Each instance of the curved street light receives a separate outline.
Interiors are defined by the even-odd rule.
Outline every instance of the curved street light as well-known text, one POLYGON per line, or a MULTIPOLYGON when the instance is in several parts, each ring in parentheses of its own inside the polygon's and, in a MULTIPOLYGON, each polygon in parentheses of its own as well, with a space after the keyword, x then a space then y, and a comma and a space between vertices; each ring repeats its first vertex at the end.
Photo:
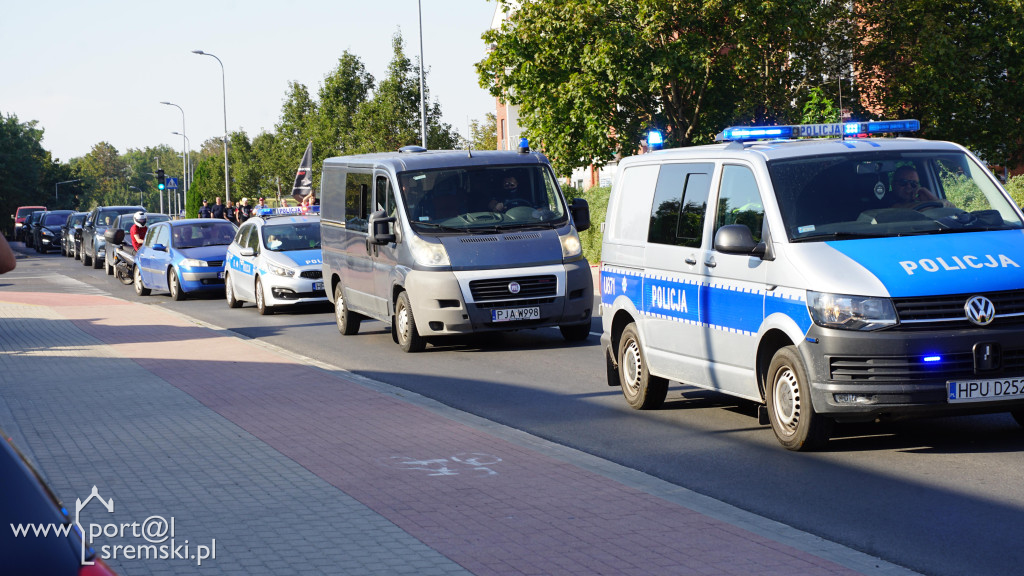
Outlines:
POLYGON ((222 61, 216 55, 199 50, 192 50, 194 54, 210 56, 217 60, 221 67, 222 71, 222 87, 224 118, 224 149, 225 171, 225 202, 230 201, 229 173, 228 164, 228 135, 226 111, 226 86, 224 68, 222 61))
POLYGON ((179 105, 165 101, 160 104, 172 106, 178 108, 182 116, 182 132, 171 132, 174 134, 182 135, 183 139, 183 180, 182 184, 187 199, 188 181, 188 169, 187 150, 186 145, 187 139, 184 135, 185 131, 185 117, 183 109, 179 105))

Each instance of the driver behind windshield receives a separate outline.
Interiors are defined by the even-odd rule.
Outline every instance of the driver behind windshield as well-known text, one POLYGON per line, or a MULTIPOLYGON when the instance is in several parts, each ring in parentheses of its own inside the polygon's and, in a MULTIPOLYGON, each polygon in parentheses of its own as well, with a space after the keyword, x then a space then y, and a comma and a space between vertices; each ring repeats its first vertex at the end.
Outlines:
POLYGON ((939 200, 937 196, 925 187, 920 186, 920 181, 917 170, 912 166, 902 166, 896 170, 891 184, 895 193, 894 203, 889 207, 912 209, 917 206, 932 202, 941 204, 946 207, 953 207, 951 203, 945 200, 939 200))
POLYGON ((498 197, 492 198, 489 204, 489 209, 494 212, 504 212, 511 208, 519 206, 532 206, 529 200, 519 188, 518 181, 515 176, 509 175, 503 179, 502 192, 498 197))

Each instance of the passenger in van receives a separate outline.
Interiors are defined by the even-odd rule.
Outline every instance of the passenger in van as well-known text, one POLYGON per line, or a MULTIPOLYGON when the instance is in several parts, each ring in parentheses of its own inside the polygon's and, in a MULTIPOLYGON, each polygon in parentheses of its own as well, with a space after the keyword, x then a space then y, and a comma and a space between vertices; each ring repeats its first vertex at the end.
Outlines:
POLYGON ((895 194, 893 204, 889 207, 896 208, 913 209, 917 206, 931 202, 937 202, 946 207, 953 207, 951 203, 946 200, 939 200, 935 194, 926 188, 920 186, 920 181, 917 170, 912 166, 903 166, 897 169, 893 177, 892 188, 895 194))

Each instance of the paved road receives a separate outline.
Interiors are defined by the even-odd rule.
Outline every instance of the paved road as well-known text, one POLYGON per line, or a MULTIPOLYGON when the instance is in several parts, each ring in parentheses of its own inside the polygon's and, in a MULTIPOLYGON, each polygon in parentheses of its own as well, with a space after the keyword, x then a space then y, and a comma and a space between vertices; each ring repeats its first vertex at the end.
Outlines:
MULTIPOLYGON (((875 426, 842 426, 826 453, 792 454, 780 449, 768 429, 757 425, 753 406, 716 394, 673 386, 665 409, 644 414, 627 409, 617 390, 606 388, 596 337, 581 345, 565 346, 555 329, 455 341, 417 355, 399 354, 383 324, 367 323, 358 337, 340 337, 329 314, 311 310, 261 318, 252 307, 229 311, 222 300, 206 299, 176 303, 157 293, 142 301, 205 319, 210 322, 377 380, 413 391, 446 404, 604 458, 873 555, 930 574, 1005 574, 1017 572, 1024 559, 1020 545, 1024 489, 1019 481, 1024 469, 1019 453, 1024 444, 1024 435, 1008 415, 957 418, 875 426)), ((79 289, 112 293, 134 302, 135 296, 99 273, 55 256, 39 259, 41 287, 55 271, 79 279, 79 289)), ((27 265, 19 273, 34 274, 27 265)))

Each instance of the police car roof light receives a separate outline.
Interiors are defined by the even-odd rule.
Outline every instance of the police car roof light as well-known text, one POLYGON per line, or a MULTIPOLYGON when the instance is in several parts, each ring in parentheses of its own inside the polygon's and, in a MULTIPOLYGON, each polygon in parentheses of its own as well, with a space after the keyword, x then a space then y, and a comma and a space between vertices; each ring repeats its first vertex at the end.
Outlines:
POLYGON ((766 126, 739 126, 727 128, 716 136, 716 141, 742 141, 768 139, 786 139, 816 137, 838 137, 860 135, 870 135, 888 133, 912 132, 920 130, 920 121, 912 119, 899 120, 817 124, 766 126))
POLYGON ((290 215, 318 215, 320 212, 320 205, 315 205, 306 207, 297 206, 295 207, 265 208, 261 208, 257 210, 256 215, 264 217, 290 215))

